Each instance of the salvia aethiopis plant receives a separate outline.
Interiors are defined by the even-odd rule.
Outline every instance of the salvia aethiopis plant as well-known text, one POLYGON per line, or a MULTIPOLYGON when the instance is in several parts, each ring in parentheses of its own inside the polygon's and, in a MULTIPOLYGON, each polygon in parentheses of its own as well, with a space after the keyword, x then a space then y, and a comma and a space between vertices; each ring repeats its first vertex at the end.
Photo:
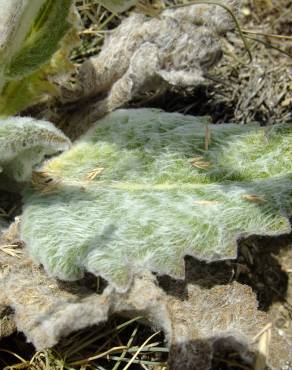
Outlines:
POLYGON ((48 81, 48 77, 68 67, 69 63, 66 58, 66 45, 72 44, 73 34, 68 33, 71 25, 68 19, 72 17, 71 10, 72 0, 55 1, 51 0, 0 0, 1 13, 0 20, 0 114, 5 115, 12 114, 34 103, 36 99, 40 99, 41 93, 53 91, 53 86, 48 81), (56 54, 61 47, 61 56, 56 54), (60 40, 64 40, 62 46, 60 40), (63 39, 66 34, 66 41, 63 39))
POLYGON ((38 120, 28 117, 12 117, 4 119, 0 119, 0 172, 1 186, 5 185, 4 177, 17 182, 25 182, 30 180, 32 173, 33 167, 41 162, 46 155, 51 155, 69 148, 70 144, 69 140, 60 130, 56 128, 50 122, 38 120))
POLYGON ((22 236, 33 259, 43 265, 48 273, 64 280, 80 279, 86 271, 102 276, 120 291, 126 290, 134 274, 146 270, 179 278, 184 278, 184 257, 188 255, 207 260, 234 258, 237 253, 237 238, 253 234, 270 235, 290 232, 288 217, 292 210, 292 163, 291 159, 292 127, 285 125, 263 128, 256 125, 236 125, 232 124, 210 125, 202 118, 165 113, 158 109, 119 110, 105 117, 68 151, 47 163, 43 170, 50 182, 26 193, 22 227, 22 236))

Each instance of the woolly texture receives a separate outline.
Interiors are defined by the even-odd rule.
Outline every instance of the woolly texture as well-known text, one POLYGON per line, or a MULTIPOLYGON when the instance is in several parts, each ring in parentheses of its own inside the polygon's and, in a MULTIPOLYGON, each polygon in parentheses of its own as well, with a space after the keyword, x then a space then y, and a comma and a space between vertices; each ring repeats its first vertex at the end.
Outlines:
POLYGON ((59 151, 64 151, 70 147, 70 141, 60 130, 56 128, 50 122, 37 120, 29 117, 13 117, 5 119, 0 119, 0 173, 2 172, 8 177, 20 182, 29 180, 34 166, 40 163, 44 156, 53 154, 59 151))
MULTIPOLYGON (((106 321, 111 314, 118 313, 132 317, 140 315, 156 330, 160 328, 164 331, 170 351, 168 366, 170 370, 208 370, 212 367, 211 362, 216 351, 228 348, 240 354, 251 365, 254 361, 254 354, 257 350, 257 344, 254 340, 255 336, 260 333, 267 323, 266 313, 258 311, 256 298, 251 288, 234 282, 226 285, 220 285, 207 289, 197 284, 187 283, 184 297, 180 296, 181 290, 176 286, 176 282, 171 283, 171 294, 167 295, 156 283, 154 277, 147 273, 135 278, 129 291, 125 293, 118 293, 108 286, 101 295, 88 289, 81 283, 69 283, 65 285, 46 275, 43 269, 39 269, 31 263, 24 250, 18 248, 21 258, 14 257, 0 252, 0 324, 3 330, 0 335, 6 335, 13 330, 15 321, 18 331, 23 331, 28 341, 33 343, 37 351, 57 344, 61 337, 80 329, 106 321), (6 307, 6 312, 10 312, 9 321, 1 321, 1 304, 6 307)), ((289 350, 289 344, 275 330, 272 337, 271 348, 267 362, 271 370, 281 369, 292 354, 289 350)), ((11 243, 11 237, 16 230, 13 224, 10 231, 4 236, 2 243, 11 243)), ((203 280, 210 279, 210 275, 206 272, 203 280)))
MULTIPOLYGON (((37 97, 40 99, 41 92, 52 92, 53 86, 48 81, 48 75, 55 74, 60 71, 65 63, 69 64, 69 62, 59 61, 53 63, 48 69, 48 63, 50 59, 60 47, 60 42, 68 32, 71 26, 68 20, 72 3, 72 0, 55 1, 53 0, 0 0, 1 15, 0 16, 0 90, 1 94, 0 105, 0 113, 8 115, 13 114, 30 104, 34 103, 37 97)), ((62 58, 66 60, 66 53, 63 52, 62 58)))
POLYGON ((73 280, 81 278, 86 270, 102 276, 109 281, 120 291, 126 290, 133 275, 146 269, 178 278, 184 278, 184 256, 188 254, 201 259, 212 260, 236 257, 238 236, 254 234, 271 235, 290 231, 290 225, 287 217, 292 208, 291 158, 292 126, 275 126, 267 130, 254 125, 208 125, 203 118, 171 114, 149 109, 115 111, 103 119, 69 151, 49 162, 44 169, 54 180, 48 189, 44 188, 42 192, 33 191, 26 194, 22 228, 22 236, 33 259, 42 264, 49 273, 63 280, 73 280), (208 150, 205 149, 207 132, 209 139, 208 150))
MULTIPOLYGON (((30 26, 26 35, 18 50, 12 57, 9 64, 6 68, 8 78, 14 78, 23 76, 32 72, 48 61, 53 54, 57 51, 59 42, 69 29, 70 25, 67 19, 72 0, 64 0, 60 2, 49 0, 38 2, 42 4, 34 19, 33 12, 30 16, 30 26)), ((27 3, 25 11, 28 13, 31 9, 32 5, 29 0, 27 3)), ((11 27, 17 27, 12 22, 11 27)))
MULTIPOLYGON (((234 29, 234 22, 226 10, 219 6, 207 4, 197 4, 181 8, 164 10, 159 16, 150 18, 145 15, 135 13, 124 19, 120 26, 113 30, 105 40, 104 46, 98 56, 91 58, 82 65, 77 80, 79 87, 76 91, 65 90, 63 94, 63 100, 77 100, 81 98, 93 97, 98 101, 94 104, 90 103, 80 110, 80 104, 75 114, 70 117, 70 124, 73 129, 85 121, 93 122, 105 114, 123 106, 133 99, 145 99, 162 94, 169 88, 184 89, 201 85, 205 80, 204 74, 212 67, 218 63, 222 56, 221 41, 227 31, 234 29)), ((228 6, 236 13, 240 1, 227 0, 223 3, 228 6)))
POLYGON ((26 36, 29 32, 33 21, 39 12, 46 0, 14 0, 8 1, 4 0, 0 0, 1 11, 0 20, 0 60, 1 64, 0 73, 0 92, 6 79, 6 69, 15 53, 21 48, 21 45, 24 41, 26 36))

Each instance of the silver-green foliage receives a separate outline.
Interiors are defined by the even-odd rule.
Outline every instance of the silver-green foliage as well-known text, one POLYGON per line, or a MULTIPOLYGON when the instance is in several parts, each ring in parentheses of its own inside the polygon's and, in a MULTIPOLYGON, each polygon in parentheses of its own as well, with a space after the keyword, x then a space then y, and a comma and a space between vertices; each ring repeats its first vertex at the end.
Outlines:
POLYGON ((42 264, 49 273, 61 279, 70 280, 78 279, 87 271, 104 277, 119 289, 126 289, 134 273, 146 269, 180 278, 184 277, 184 255, 191 255, 201 259, 212 260, 236 257, 238 237, 251 234, 272 235, 290 231, 290 225, 287 216, 292 212, 292 163, 291 159, 292 127, 281 125, 262 129, 256 125, 207 125, 203 118, 164 113, 158 110, 142 109, 116 111, 103 119, 70 150, 49 162, 44 169, 54 180, 57 186, 47 195, 31 189, 25 196, 25 205, 22 223, 22 235, 34 260, 42 264))
POLYGON ((50 122, 37 120, 29 117, 11 117, 6 119, 0 119, 0 173, 2 173, 7 177, 16 181, 22 182, 30 180, 33 167, 41 162, 45 155, 51 155, 57 152, 68 149, 70 145, 70 141, 60 130, 56 128, 50 122))
POLYGON ((70 28, 70 25, 67 19, 69 10, 72 3, 72 0, 67 0, 60 2, 55 2, 51 0, 20 0, 8 2, 0 0, 1 8, 8 13, 7 19, 7 24, 1 25, 7 28, 8 35, 3 41, 3 48, 1 58, 6 62, 5 69, 5 73, 8 79, 18 78, 32 72, 48 61, 49 59, 59 47, 58 43, 70 28))
POLYGON ((56 57, 50 65, 50 60, 60 48, 61 42, 70 29, 71 25, 68 19, 73 1, 69 0, 56 1, 52 0, 0 0, 0 6, 1 10, 0 21, 0 114, 5 115, 14 114, 23 108, 36 102, 44 92, 52 92, 54 86, 48 82, 48 76, 56 74, 68 67, 69 63, 66 59, 65 45, 62 45, 62 58, 56 57))

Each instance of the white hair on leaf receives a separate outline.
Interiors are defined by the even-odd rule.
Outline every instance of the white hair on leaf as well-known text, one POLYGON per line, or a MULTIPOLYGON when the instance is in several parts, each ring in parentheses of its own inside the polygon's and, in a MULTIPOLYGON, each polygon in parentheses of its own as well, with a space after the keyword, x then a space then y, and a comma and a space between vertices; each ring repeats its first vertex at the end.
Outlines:
POLYGON ((51 193, 31 191, 26 194, 22 227, 22 236, 33 259, 44 266, 48 273, 63 280, 75 280, 81 278, 86 270, 102 276, 120 291, 127 290, 134 275, 144 269, 182 279, 184 275, 184 256, 189 255, 209 261, 237 257, 237 238, 250 234, 271 235, 289 232, 291 228, 288 217, 292 210, 291 157, 292 127, 285 125, 274 126, 269 131, 256 125, 207 125, 210 135, 209 150, 205 150, 206 122, 204 118, 165 113, 159 110, 147 109, 121 110, 110 114, 100 121, 68 151, 47 163, 43 169, 57 184, 51 193))

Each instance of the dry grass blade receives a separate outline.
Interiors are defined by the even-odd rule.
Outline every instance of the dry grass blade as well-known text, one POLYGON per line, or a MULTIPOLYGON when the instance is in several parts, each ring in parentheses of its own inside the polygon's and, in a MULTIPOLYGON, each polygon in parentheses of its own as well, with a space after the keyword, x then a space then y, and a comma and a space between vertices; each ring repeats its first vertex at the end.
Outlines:
POLYGON ((160 333, 160 331, 157 332, 153 334, 146 340, 144 342, 134 355, 132 359, 129 362, 124 368, 123 370, 127 370, 143 349, 151 340, 154 337, 160 333))
POLYGON ((271 339, 272 331, 272 324, 270 323, 263 328, 263 330, 255 337, 258 341, 258 352, 256 357, 256 361, 255 365, 254 370, 261 370, 265 368, 266 366, 266 360, 268 357, 271 339))
POLYGON ((207 169, 211 167, 212 165, 212 163, 203 159, 204 158, 200 156, 198 157, 191 158, 190 162, 192 166, 196 167, 200 169, 207 169))
POLYGON ((292 55, 288 53, 284 50, 272 44, 259 39, 254 37, 247 36, 245 37, 256 42, 260 43, 264 45, 268 48, 273 49, 291 58, 292 58, 292 55))
POLYGON ((104 168, 102 167, 98 167, 94 169, 89 172, 86 176, 86 180, 90 181, 94 180, 97 176, 101 175, 104 170, 104 168))
POLYGON ((94 356, 81 360, 73 362, 70 363, 71 366, 82 365, 87 364, 95 360, 99 359, 108 355, 112 353, 118 352, 121 350, 127 349, 127 346, 121 346, 117 347, 114 347, 104 352, 94 356))
POLYGON ((193 204, 204 205, 215 205, 220 204, 220 202, 215 200, 214 201, 208 200, 198 200, 193 202, 195 203, 193 204))
POLYGON ((13 370, 26 369, 30 369, 29 364, 30 363, 20 363, 15 365, 9 366, 7 366, 3 369, 6 370, 13 370))
POLYGON ((41 194, 46 195, 51 194, 57 191, 59 185, 58 181, 52 179, 48 173, 44 172, 33 172, 31 182, 31 184, 34 188, 39 190, 41 194))
MULTIPOLYGON (((164 369, 166 365, 166 363, 161 362, 157 361, 153 361, 136 359, 133 360, 133 358, 131 359, 125 358, 121 359, 121 357, 113 356, 109 356, 108 358, 115 361, 121 361, 126 362, 129 364, 131 360, 131 364, 135 364, 146 365, 158 367, 160 368, 161 367, 164 369)), ((124 370, 126 368, 122 369, 124 370)))
POLYGON ((30 363, 27 361, 19 355, 11 351, 6 349, 0 348, 0 352, 4 352, 9 354, 15 357, 21 361, 21 364, 13 365, 5 368, 5 369, 12 368, 10 369, 15 368, 21 368, 18 366, 23 365, 21 366, 27 365, 30 363))
POLYGON ((104 41, 105 34, 107 33, 107 29, 116 26, 120 23, 120 15, 112 13, 104 8, 96 1, 89 1, 87 2, 79 0, 75 0, 75 5, 83 26, 79 34, 82 42, 80 46, 74 49, 71 57, 74 62, 75 63, 79 64, 87 60, 87 57, 97 54, 99 52, 104 41))
POLYGON ((68 358, 69 357, 73 354, 79 352, 93 343, 103 338, 108 337, 112 334, 117 333, 119 333, 126 328, 131 324, 137 321, 142 319, 141 315, 136 317, 126 322, 119 325, 113 329, 107 331, 101 334, 96 335, 96 333, 88 333, 90 334, 84 337, 84 334, 81 338, 75 337, 75 339, 73 335, 73 345, 69 343, 69 348, 66 352, 68 358))
MULTIPOLYGON (((143 347, 142 351, 145 352, 163 352, 168 353, 169 351, 169 349, 164 347, 157 347, 157 344, 158 346, 160 342, 156 342, 151 344, 150 344, 147 346, 143 347)), ((130 348, 126 351, 129 353, 135 352, 141 347, 137 346, 135 346, 130 348)))
POLYGON ((127 349, 125 349, 121 355, 119 362, 118 360, 117 362, 112 370, 117 370, 119 367, 121 363, 121 359, 122 361, 125 357, 128 349, 130 348, 137 333, 139 328, 139 324, 138 326, 137 324, 133 331, 127 344, 127 349))
POLYGON ((4 245, 0 246, 0 251, 10 256, 17 258, 21 258, 22 252, 19 248, 18 250, 19 246, 16 244, 11 244, 7 245, 4 245))
POLYGON ((283 39, 292 40, 292 36, 286 35, 282 35, 267 33, 262 32, 258 31, 253 31, 245 29, 242 29, 243 33, 247 34, 251 34, 263 36, 270 38, 283 39))
POLYGON ((257 203, 263 203, 267 201, 262 197, 256 195, 252 195, 246 194, 242 196, 242 200, 243 199, 250 202, 257 203))
POLYGON ((272 328, 272 324, 271 322, 269 323, 263 327, 263 328, 253 339, 254 342, 256 342, 266 331, 271 329, 272 328))

